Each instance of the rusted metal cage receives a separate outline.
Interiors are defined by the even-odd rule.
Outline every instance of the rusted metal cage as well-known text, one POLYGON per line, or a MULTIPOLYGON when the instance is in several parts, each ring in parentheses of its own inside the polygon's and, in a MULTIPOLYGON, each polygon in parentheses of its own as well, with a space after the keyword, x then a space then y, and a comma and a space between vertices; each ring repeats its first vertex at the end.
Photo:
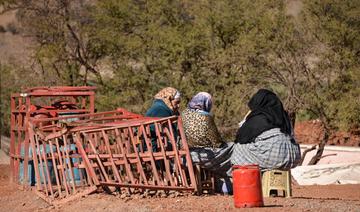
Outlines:
POLYGON ((197 188, 191 159, 188 147, 182 127, 181 118, 176 116, 163 119, 138 117, 132 119, 120 120, 103 125, 70 127, 66 126, 53 126, 53 131, 40 129, 30 124, 30 134, 31 148, 37 150, 32 152, 35 170, 37 194, 50 203, 57 204, 94 191, 98 187, 113 186, 119 188, 131 188, 141 192, 148 190, 186 190, 195 192, 197 188))
POLYGON ((129 112, 122 108, 112 111, 95 113, 94 104, 94 87, 36 87, 11 96, 11 139, 10 148, 12 180, 26 186, 35 186, 37 195, 52 204, 60 204, 95 191, 100 188, 117 187, 119 192, 143 192, 147 190, 181 190, 197 192, 198 188, 189 151, 180 117, 152 118, 129 112))
POLYGON ((19 182, 20 184, 27 185, 27 179, 24 175, 28 174, 29 156, 29 138, 28 125, 31 118, 58 117, 73 114, 89 114, 94 113, 94 109, 95 87, 90 87, 86 86, 80 87, 61 86, 57 87, 36 87, 28 89, 21 93, 11 94, 11 105, 10 154, 11 178, 13 182, 19 182), (19 172, 21 168, 23 171, 19 172))

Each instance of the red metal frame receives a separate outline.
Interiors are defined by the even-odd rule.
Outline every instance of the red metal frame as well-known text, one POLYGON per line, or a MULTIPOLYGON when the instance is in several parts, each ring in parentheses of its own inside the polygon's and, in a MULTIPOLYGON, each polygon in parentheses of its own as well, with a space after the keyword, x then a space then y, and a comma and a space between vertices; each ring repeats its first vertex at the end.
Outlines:
POLYGON ((36 181, 36 193, 43 199, 52 204, 60 204, 95 191, 99 187, 106 188, 111 185, 120 188, 127 188, 128 193, 135 190, 142 191, 147 189, 160 190, 183 190, 196 192, 198 188, 190 154, 183 128, 181 118, 176 116, 164 118, 156 118, 144 117, 121 108, 113 111, 94 113, 94 87, 37 87, 26 90, 27 93, 13 94, 11 98, 11 127, 10 162, 13 181, 18 182, 20 178, 19 165, 23 161, 23 179, 21 184, 27 185, 28 177, 28 162, 32 160, 36 181), (50 106, 49 99, 54 100, 54 98, 65 98, 72 104, 81 105, 76 108, 59 109, 50 106), (40 108, 34 106, 37 98, 48 103, 40 108), (66 111, 66 116, 55 115, 66 111), (79 174, 78 182, 76 182, 75 173, 79 174), (33 151, 29 156, 29 147, 33 151), (24 156, 20 153, 24 149, 24 156))
POLYGON ((136 119, 131 123, 125 122, 116 126, 108 128, 102 128, 79 131, 76 142, 79 149, 83 145, 89 148, 86 155, 89 159, 88 167, 98 173, 94 179, 98 180, 101 185, 105 186, 129 187, 147 189, 176 190, 185 190, 196 191, 197 188, 191 159, 188 147, 183 130, 180 117, 169 117, 171 118, 153 119, 152 120, 136 119), (151 126, 155 131, 155 138, 151 134, 151 126), (150 140, 154 138, 157 146, 154 150, 154 142, 150 140))
MULTIPOLYGON (((56 87, 37 87, 28 89, 21 93, 11 94, 11 121, 10 138, 11 136, 10 145, 10 156, 11 178, 14 183, 19 181, 19 166, 22 160, 24 165, 23 169, 27 170, 29 158, 28 151, 29 153, 29 140, 28 125, 31 118, 39 114, 62 113, 62 112, 71 113, 94 113, 95 107, 94 103, 95 97, 95 87, 89 87, 85 86, 80 87, 60 86, 56 87), (34 106, 36 102, 48 102, 51 100, 59 99, 58 100, 66 99, 75 104, 78 104, 80 109, 58 109, 49 107, 49 105, 41 105, 44 110, 39 110, 34 106), (24 156, 21 156, 21 148, 23 148, 24 156)), ((28 172, 24 170, 23 182, 19 183, 26 185, 26 181, 28 172)))
POLYGON ((180 117, 156 118, 139 117, 132 119, 128 117, 108 124, 91 126, 52 126, 53 132, 48 127, 36 128, 30 122, 29 129, 31 149, 36 149, 32 155, 34 162, 37 194, 45 200, 52 204, 59 204, 79 196, 95 191, 95 187, 103 187, 114 186, 120 188, 129 188, 136 189, 141 192, 147 189, 158 190, 183 190, 197 192, 197 185, 189 150, 185 137, 180 117), (74 169, 81 169, 80 183, 75 184, 74 169), (75 158, 82 158, 77 162, 72 162, 75 158), (56 181, 50 178, 52 172, 56 181), (48 147, 50 151, 43 151, 48 147), (155 149, 153 145, 158 145, 155 149))

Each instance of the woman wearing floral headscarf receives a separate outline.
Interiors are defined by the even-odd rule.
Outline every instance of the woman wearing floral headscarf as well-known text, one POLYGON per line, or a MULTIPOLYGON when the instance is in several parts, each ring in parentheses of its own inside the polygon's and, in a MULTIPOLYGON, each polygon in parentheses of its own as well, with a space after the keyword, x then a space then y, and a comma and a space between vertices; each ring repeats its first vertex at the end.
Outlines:
POLYGON ((189 103, 187 108, 182 112, 181 116, 183 121, 183 125, 185 133, 188 143, 190 147, 200 146, 209 147, 218 147, 222 142, 221 137, 218 131, 214 121, 213 117, 210 112, 212 105, 212 96, 208 93, 204 92, 200 92, 193 97, 189 103))
MULTIPOLYGON (((154 100, 152 105, 147 111, 145 115, 147 117, 169 117, 175 115, 179 115, 178 109, 180 104, 181 96, 180 92, 176 89, 171 87, 166 87, 160 91, 154 96, 154 100)), ((158 148, 156 140, 156 135, 155 130, 153 124, 150 128, 153 152, 157 152, 158 148)), ((176 130, 174 130, 174 133, 175 141, 177 136, 176 130)), ((177 125, 173 125, 173 129, 177 129, 177 125)), ((146 150, 146 146, 144 146, 145 151, 146 150)), ((169 147, 172 145, 168 145, 169 147)))
POLYGON ((166 117, 174 115, 178 115, 178 110, 181 98, 180 99, 181 95, 180 92, 174 88, 170 87, 166 87, 159 92, 154 96, 154 100, 153 104, 148 110, 145 115, 145 116, 150 117, 166 117))

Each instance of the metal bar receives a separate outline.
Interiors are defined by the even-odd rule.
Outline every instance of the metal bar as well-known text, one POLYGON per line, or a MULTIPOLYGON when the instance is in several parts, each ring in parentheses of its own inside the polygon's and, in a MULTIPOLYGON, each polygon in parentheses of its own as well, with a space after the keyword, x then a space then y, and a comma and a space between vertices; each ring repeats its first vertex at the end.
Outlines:
POLYGON ((102 162, 98 155, 98 153, 96 149, 91 140, 92 139, 88 139, 88 137, 85 133, 85 137, 90 146, 90 147, 95 155, 96 158, 104 177, 105 177, 106 182, 111 182, 111 180, 110 180, 106 171, 103 165, 102 166, 102 162))
POLYGON ((90 106, 90 108, 89 108, 91 112, 89 113, 94 113, 95 111, 95 94, 93 91, 92 93, 89 97, 90 104, 89 102, 90 106))
POLYGON ((33 161, 34 169, 35 173, 37 190, 41 190, 42 189, 41 186, 40 179, 39 164, 36 151, 34 136, 35 136, 33 131, 32 126, 29 130, 29 134, 31 145, 33 151, 32 152, 33 161))
POLYGON ((101 185, 112 186, 129 187, 138 188, 149 189, 153 189, 170 190, 188 190, 190 191, 195 189, 192 187, 187 187, 169 186, 152 185, 134 184, 127 184, 115 183, 111 183, 103 182, 105 183, 101 183, 101 185))
POLYGON ((170 120, 168 120, 168 124, 169 130, 167 128, 164 130, 165 132, 168 136, 172 144, 173 150, 175 153, 175 163, 177 168, 175 168, 177 175, 179 175, 180 174, 183 185, 188 186, 187 180, 186 179, 185 174, 182 170, 180 161, 180 157, 179 156, 177 147, 173 131, 172 124, 170 120))
POLYGON ((30 97, 26 97, 25 101, 26 107, 26 113, 25 120, 21 120, 24 122, 22 124, 25 129, 24 142, 23 140, 24 146, 23 145, 24 151, 24 159, 23 163, 24 173, 24 185, 27 180, 28 176, 28 162, 29 156, 28 158, 29 152, 29 140, 28 142, 29 136, 28 131, 29 125, 29 121, 30 115, 29 113, 30 109, 31 101, 30 97))
POLYGON ((99 185, 100 184, 97 177, 95 172, 91 165, 90 161, 86 153, 80 140, 80 133, 76 133, 73 137, 75 139, 76 145, 83 160, 84 160, 84 164, 86 169, 88 173, 95 185, 99 185))
POLYGON ((37 87, 33 87, 25 90, 25 92, 33 92, 35 90, 45 90, 49 92, 54 91, 83 91, 96 90, 96 87, 94 86, 54 86, 48 87, 44 86, 41 86, 37 87))
MULTIPOLYGON (((61 113, 59 112, 70 113, 74 113, 79 112, 77 113, 84 112, 90 112, 90 110, 88 109, 49 109, 47 110, 32 110, 28 113, 30 114, 45 113, 50 112, 54 112, 61 113)), ((45 119, 51 119, 49 118, 42 118, 45 119)), ((15 111, 13 112, 17 112, 19 111, 15 111)), ((67 116, 66 118, 68 118, 67 116)))
MULTIPOLYGON (((122 154, 113 154, 112 157, 115 158, 120 158, 125 157, 129 159, 127 160, 131 160, 131 163, 136 163, 137 156, 136 153, 128 153, 124 154, 120 153, 122 154)), ((143 161, 144 159, 144 162, 149 162, 150 160, 151 155, 150 152, 145 152, 141 153, 138 153, 138 154, 143 161)), ((153 154, 155 161, 163 159, 163 156, 161 152, 153 152, 153 154)), ((174 151, 166 151, 165 154, 168 158, 174 158, 176 155, 174 151)), ((98 155, 100 159, 105 159, 110 157, 109 154, 103 153, 98 154, 98 155)), ((180 150, 179 153, 179 155, 184 156, 186 155, 186 151, 180 150)), ((95 155, 90 154, 89 153, 88 158, 92 159, 96 158, 95 155)))
POLYGON ((109 139, 106 133, 104 132, 106 131, 102 131, 102 134, 104 139, 105 145, 109 153, 110 158, 110 162, 112 165, 112 169, 115 176, 118 180, 121 184, 122 182, 122 180, 120 176, 116 166, 114 162, 114 160, 112 156, 112 153, 110 148, 109 139))
POLYGON ((142 130, 146 145, 147 145, 147 149, 150 156, 150 161, 152 169, 153 174, 157 183, 161 185, 165 184, 161 181, 159 176, 157 170, 155 162, 155 159, 153 153, 151 141, 149 141, 149 140, 146 133, 145 128, 142 124, 140 130, 142 130))
MULTIPOLYGON (((85 120, 87 121, 90 120, 96 120, 96 117, 101 117, 99 118, 101 121, 101 118, 106 118, 105 115, 111 115, 110 117, 110 119, 113 115, 115 120, 117 117, 115 116, 119 116, 119 118, 126 117, 142 117, 141 115, 135 114, 128 112, 131 114, 125 114, 125 112, 123 111, 113 110, 115 111, 99 112, 91 114, 85 114, 71 115, 63 117, 47 118, 39 118, 37 119, 31 118, 32 121, 36 122, 60 120, 64 119, 73 118, 90 118, 85 120)), ((73 110, 66 110, 67 112, 71 112, 73 110)))
POLYGON ((63 138, 61 138, 63 145, 59 147, 61 154, 61 158, 63 166, 63 168, 62 166, 64 174, 63 177, 64 177, 63 180, 64 185, 66 185, 68 189, 69 193, 70 196, 71 194, 71 179, 69 179, 70 177, 68 166, 69 166, 67 160, 66 152, 66 148, 64 147, 65 141, 63 138))
MULTIPOLYGON (((21 129, 19 128, 18 128, 16 136, 17 136, 17 145, 16 143, 17 148, 15 150, 15 154, 20 155, 21 155, 21 144, 23 143, 22 138, 23 132, 19 130, 21 129)), ((16 177, 18 177, 20 176, 19 167, 21 158, 17 158, 15 161, 14 168, 15 172, 14 172, 16 177)), ((15 121, 17 126, 25 127, 23 125, 23 114, 18 114, 15 121)), ((23 107, 22 98, 21 96, 18 100, 19 108, 23 107)), ((20 181, 20 179, 17 179, 17 181, 20 181)), ((24 148, 24 152, 26 151, 24 148)))
POLYGON ((70 194, 66 178, 66 174, 64 168, 62 154, 60 150, 59 139, 60 138, 55 138, 56 150, 57 150, 58 158, 61 168, 60 167, 61 173, 60 177, 61 175, 62 177, 60 179, 62 183, 63 187, 64 186, 66 194, 65 194, 66 196, 70 195, 70 194))
MULTIPOLYGON (((36 140, 36 144, 35 149, 32 150, 35 152, 36 156, 38 156, 40 164, 39 175, 40 173, 39 180, 39 181, 35 183, 37 183, 41 184, 41 176, 43 176, 45 182, 46 182, 45 179, 45 174, 44 167, 41 155, 40 153, 38 154, 38 148, 40 148, 40 146, 39 142, 37 138, 36 136, 35 142, 36 140)), ((48 191, 46 183, 45 183, 44 187, 46 192, 46 196, 48 193, 48 191)), ((39 150, 40 151, 40 149, 39 150)))
POLYGON ((186 137, 184 131, 182 127, 183 126, 181 117, 179 116, 177 121, 178 125, 178 131, 179 131, 182 142, 183 149, 189 154, 186 154, 186 162, 188 167, 189 175, 191 183, 191 185, 195 188, 195 192, 197 191, 196 180, 194 174, 193 166, 188 145, 186 141, 186 137))
POLYGON ((137 151, 137 148, 135 143, 135 139, 133 137, 133 132, 131 128, 132 127, 128 127, 129 136, 134 150, 135 156, 136 154, 137 165, 137 169, 140 174, 140 175, 143 179, 145 185, 148 185, 148 182, 146 176, 142 167, 141 160, 141 159, 137 151))
MULTIPOLYGON (((54 153, 53 148, 50 148, 50 150, 53 166, 54 173, 55 175, 56 183, 58 190, 59 195, 60 199, 62 197, 61 186, 59 178, 59 175, 56 161, 54 153)), ((49 143, 50 147, 53 147, 52 140, 49 140, 49 143)))
POLYGON ((54 91, 35 91, 31 92, 21 93, 11 95, 14 97, 31 96, 35 97, 52 96, 89 96, 93 94, 93 92, 91 91, 54 91))
POLYGON ((115 129, 115 137, 117 141, 117 145, 119 146, 120 150, 120 151, 123 155, 123 157, 119 157, 123 159, 125 166, 126 173, 127 173, 130 179, 131 183, 135 184, 135 180, 133 174, 131 170, 131 167, 128 161, 127 157, 127 153, 124 148, 123 145, 120 134, 119 129, 115 129))
POLYGON ((50 175, 48 163, 48 160, 46 156, 46 143, 44 142, 42 143, 43 147, 43 151, 41 151, 40 146, 39 147, 40 155, 42 152, 43 159, 44 159, 45 167, 44 179, 45 185, 46 185, 50 188, 49 189, 52 197, 54 195, 53 191, 52 186, 50 175), (46 173, 46 177, 45 175, 46 173))
POLYGON ((168 179, 170 182, 171 186, 175 186, 175 184, 172 178, 170 171, 170 167, 169 162, 167 158, 165 153, 165 149, 164 147, 162 135, 160 134, 160 130, 157 122, 154 123, 155 127, 155 131, 161 148, 161 152, 163 156, 163 160, 164 162, 166 175, 168 179))
POLYGON ((13 97, 11 97, 10 104, 11 112, 10 127, 10 164, 11 176, 10 178, 12 182, 16 182, 16 176, 14 164, 15 164, 14 157, 11 155, 15 155, 15 132, 14 130, 16 126, 15 119, 15 115, 12 111, 15 110, 15 98, 13 97))
POLYGON ((69 154, 69 148, 71 148, 71 144, 70 146, 68 146, 68 142, 66 136, 67 135, 63 135, 64 146, 66 158, 68 162, 66 163, 69 169, 69 172, 73 188, 73 193, 76 193, 76 189, 74 176, 73 169, 71 163, 72 163, 72 159, 69 154))

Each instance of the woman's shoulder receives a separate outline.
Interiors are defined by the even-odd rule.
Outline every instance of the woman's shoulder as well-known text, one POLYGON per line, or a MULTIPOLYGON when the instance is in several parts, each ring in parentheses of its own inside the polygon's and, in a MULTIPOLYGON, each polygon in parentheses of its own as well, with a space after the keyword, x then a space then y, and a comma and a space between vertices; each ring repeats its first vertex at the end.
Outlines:
POLYGON ((210 114, 202 113, 201 111, 193 110, 188 108, 184 110, 183 110, 181 114, 181 115, 184 119, 188 119, 200 121, 204 121, 207 122, 213 119, 213 118, 210 114))
POLYGON ((206 116, 211 117, 213 116, 209 113, 205 111, 200 110, 196 110, 188 108, 185 108, 187 109, 183 110, 181 114, 185 115, 188 116, 186 115, 193 116, 206 116))
POLYGON ((147 116, 154 117, 164 117, 173 115, 173 114, 172 110, 169 109, 162 100, 155 100, 153 104, 148 110, 145 115, 147 116))
POLYGON ((181 116, 183 120, 185 125, 189 125, 189 124, 198 126, 197 127, 197 128, 201 127, 202 128, 207 128, 212 125, 214 125, 214 121, 212 116, 206 115, 190 109, 184 109, 186 110, 182 111, 181 116))

